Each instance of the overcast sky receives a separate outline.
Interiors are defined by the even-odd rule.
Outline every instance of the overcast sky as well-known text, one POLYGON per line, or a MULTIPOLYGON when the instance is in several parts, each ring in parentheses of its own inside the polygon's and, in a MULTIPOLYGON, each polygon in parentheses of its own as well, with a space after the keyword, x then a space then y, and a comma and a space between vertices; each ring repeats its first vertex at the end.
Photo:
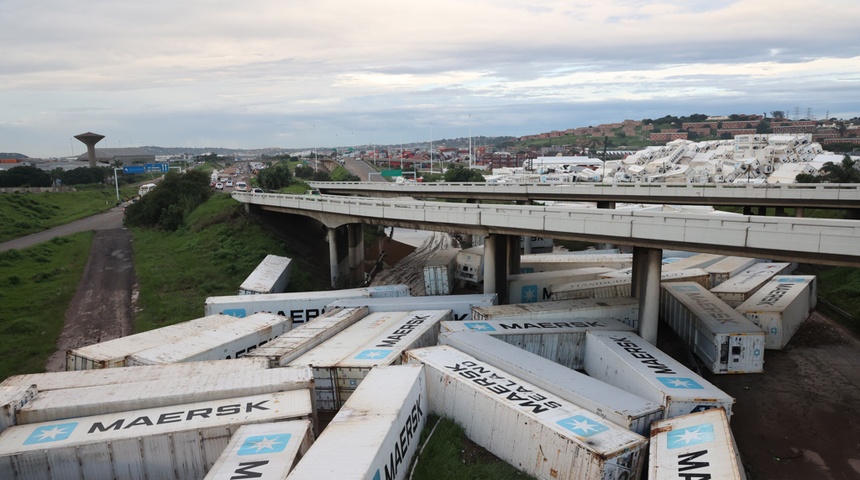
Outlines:
POLYGON ((288 148, 408 143, 470 136, 522 135, 631 119, 656 118, 664 115, 762 113, 778 110, 841 118, 860 116, 860 3, 856 0, 723 0, 601 0, 433 0, 293 1, 149 0, 145 2, 42 0, 1 0, 0 5, 0 152, 16 152, 35 157, 65 156, 86 151, 73 136, 88 131, 106 135, 98 147, 161 146, 167 147, 288 148))

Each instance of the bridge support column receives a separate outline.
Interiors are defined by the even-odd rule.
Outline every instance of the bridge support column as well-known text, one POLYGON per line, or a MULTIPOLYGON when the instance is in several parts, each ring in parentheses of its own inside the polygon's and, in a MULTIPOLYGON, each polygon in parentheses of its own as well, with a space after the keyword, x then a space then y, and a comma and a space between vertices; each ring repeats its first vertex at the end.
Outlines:
POLYGON ((334 288, 338 288, 338 262, 337 241, 336 228, 327 228, 327 238, 329 245, 330 267, 331 286, 334 288))
POLYGON ((364 251, 363 224, 347 224, 348 244, 349 248, 348 253, 349 257, 348 264, 350 271, 350 276, 351 280, 360 282, 364 280, 364 273, 363 269, 364 261, 364 251))
POLYGON ((523 254, 531 254, 532 252, 532 237, 529 235, 525 235, 523 238, 523 254))
POLYGON ((520 273, 520 236, 506 235, 507 243, 506 275, 504 282, 505 287, 507 287, 507 275, 511 275, 520 273))
POLYGON ((648 342, 656 345, 658 328, 662 250, 642 247, 634 247, 633 270, 633 282, 632 289, 639 302, 639 335, 648 342))
POLYGON ((804 207, 796 207, 795 210, 795 217, 798 218, 802 218, 804 215, 804 207))
POLYGON ((490 235, 485 238, 484 245, 484 293, 497 293, 499 304, 504 304, 507 300, 506 282, 507 264, 507 243, 504 238, 504 235, 490 235))

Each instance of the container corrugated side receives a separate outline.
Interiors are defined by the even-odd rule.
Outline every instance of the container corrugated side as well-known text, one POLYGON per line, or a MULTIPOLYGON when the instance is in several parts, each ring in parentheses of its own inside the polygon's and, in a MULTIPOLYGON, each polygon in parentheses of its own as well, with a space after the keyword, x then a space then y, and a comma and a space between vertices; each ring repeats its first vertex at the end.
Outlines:
POLYGON ((711 372, 716 374, 733 373, 759 373, 763 371, 764 360, 765 334, 760 328, 737 311, 730 307, 701 285, 690 282, 662 284, 660 308, 661 317, 703 362, 711 372))
POLYGON ((311 322, 304 323, 299 325, 283 335, 247 354, 245 358, 253 358, 264 359, 271 368, 288 365, 292 360, 304 354, 368 315, 368 309, 364 307, 352 307, 346 308, 334 307, 327 310, 326 313, 311 322))
POLYGON ((513 304, 542 302, 550 300, 553 285, 598 279, 599 275, 614 271, 610 268, 598 267, 583 268, 543 272, 515 274, 507 276, 508 302, 513 304))
POLYGON ((401 480, 407 478, 410 463, 418 448, 420 434, 424 427, 429 409, 427 402, 425 371, 420 365, 400 365, 374 368, 350 398, 343 406, 288 477, 289 480, 318 479, 392 479, 401 480))
MULTIPOLYGON (((695 282, 707 288, 710 286, 710 275, 705 270, 698 268, 686 269, 661 272, 661 283, 690 281, 695 282)), ((632 278, 632 269, 624 269, 615 272, 601 275, 600 278, 632 278)))
POLYGON ((638 328, 639 306, 639 300, 630 296, 598 299, 578 299, 544 302, 532 304, 517 304, 477 307, 472 308, 472 320, 477 321, 508 321, 512 320, 533 322, 544 321, 564 321, 573 317, 596 319, 605 318, 612 318, 617 319, 634 328, 638 328))
POLYGON ((61 419, 169 406, 261 394, 314 388, 313 374, 309 367, 290 367, 286 368, 251 370, 235 375, 230 375, 212 372, 206 375, 126 383, 119 388, 115 385, 106 385, 39 392, 36 397, 17 411, 16 417, 18 425, 52 421, 61 419))
POLYGON ((224 450, 236 428, 244 424, 291 420, 308 420, 313 413, 311 394, 307 389, 267 394, 86 417, 73 418, 51 422, 10 427, 0 435, 0 478, 28 480, 89 480, 123 478, 167 478, 179 480, 190 480, 202 478, 224 450))
POLYGON ((237 321, 236 317, 218 314, 205 317, 123 337, 67 351, 66 358, 66 370, 79 370, 120 367, 125 366, 126 357, 133 354, 147 349, 193 336, 210 329, 237 321))
POLYGON ((443 322, 442 331, 473 331, 490 335, 519 348, 573 369, 581 369, 583 364, 585 333, 592 330, 619 331, 636 332, 633 328, 615 319, 593 319, 571 318, 566 321, 544 322, 503 321, 499 322, 443 322))
POLYGON ((642 435, 647 435, 652 421, 663 419, 663 406, 629 393, 537 355, 525 351, 498 339, 476 332, 463 331, 440 333, 439 341, 441 345, 448 345, 515 376, 564 399, 616 424, 642 435))
POLYGON ((585 360, 584 370, 588 375, 664 406, 666 410, 666 419, 711 408, 723 407, 729 416, 735 399, 725 393, 637 335, 625 332, 587 332, 586 337, 585 360))
POLYGON ((562 284, 556 285, 552 287, 551 300, 564 300, 582 298, 606 298, 627 296, 631 295, 632 280, 629 278, 620 278, 618 279, 599 279, 595 280, 562 284))
POLYGON ((391 311, 448 309, 452 309, 452 318, 457 321, 472 320, 472 308, 493 306, 498 304, 498 296, 495 292, 486 294, 474 294, 444 295, 428 297, 424 296, 414 296, 402 298, 360 298, 342 299, 329 303, 326 308, 366 306, 370 313, 391 311))
POLYGON ((710 276, 710 289, 726 281, 730 278, 748 269, 757 263, 763 262, 763 259, 749 258, 750 257, 729 256, 705 268, 705 270, 710 276))
POLYGON ((639 478, 647 448, 647 439, 512 375, 448 346, 437 346, 407 351, 407 358, 410 363, 423 363, 426 369, 428 402, 431 412, 453 420, 462 426, 468 438, 508 463, 532 476, 557 480, 639 478))
POLYGON ((233 480, 245 478, 284 479, 295 464, 309 449, 314 441, 310 421, 288 421, 283 422, 243 425, 235 432, 225 450, 207 474, 204 480, 233 480))
POLYGON ((267 313, 260 313, 252 315, 241 320, 205 330, 199 334, 130 354, 125 361, 127 366, 164 364, 194 361, 240 358, 256 348, 291 330, 292 322, 288 317, 267 313))
POLYGON ((718 408, 690 414, 656 422, 652 427, 649 451, 649 480, 705 479, 724 480, 746 480, 745 472, 724 410, 718 408))
POLYGON ((572 269, 576 268, 599 267, 618 269, 625 268, 632 266, 632 254, 586 254, 576 255, 552 253, 550 254, 531 254, 521 255, 520 260, 520 271, 525 273, 572 269))
POLYGON ((447 249, 434 252, 426 262, 423 269, 424 285, 424 295, 450 295, 454 288, 455 284, 455 272, 457 264, 456 260, 460 249, 447 249))
POLYGON ((791 268, 792 264, 788 263, 758 263, 739 273, 717 286, 712 288, 711 292, 730 306, 735 308, 745 301, 774 276, 784 274, 791 268))
POLYGON ((239 288, 239 295, 258 294, 280 293, 284 291, 288 285, 290 277, 292 260, 287 257, 279 256, 268 254, 242 283, 239 288))
POLYGON ((16 424, 16 415, 18 411, 35 398, 37 394, 37 389, 35 385, 26 386, 22 385, 14 386, 10 385, 8 386, 0 386, 0 432, 16 424))
POLYGON ((704 269, 726 257, 722 255, 701 253, 662 265, 661 270, 664 272, 696 268, 704 269))
POLYGON ((757 325, 765 332, 765 348, 778 350, 784 348, 807 318, 814 307, 812 300, 815 296, 815 276, 775 276, 772 281, 766 284, 741 305, 737 307, 738 311, 757 325))

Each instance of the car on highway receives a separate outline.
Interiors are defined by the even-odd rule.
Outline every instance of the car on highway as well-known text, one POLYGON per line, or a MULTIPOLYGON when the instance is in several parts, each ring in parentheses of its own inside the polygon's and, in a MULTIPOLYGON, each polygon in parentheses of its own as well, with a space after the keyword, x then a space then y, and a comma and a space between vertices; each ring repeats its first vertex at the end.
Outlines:
POLYGON ((226 183, 226 187, 231 188, 233 187, 233 183, 231 179, 228 179, 226 183))
POLYGON ((260 188, 253 188, 252 193, 264 193, 264 190, 260 188))
POLYGON ((215 188, 218 190, 223 190, 224 185, 223 184, 222 182, 218 182, 215 184, 215 188))

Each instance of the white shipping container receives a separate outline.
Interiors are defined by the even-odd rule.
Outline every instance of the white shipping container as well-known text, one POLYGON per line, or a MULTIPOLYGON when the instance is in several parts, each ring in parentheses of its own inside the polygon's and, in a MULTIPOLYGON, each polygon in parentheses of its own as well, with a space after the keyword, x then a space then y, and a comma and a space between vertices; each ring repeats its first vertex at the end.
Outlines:
POLYGON ((521 273, 542 272, 556 270, 566 270, 578 268, 597 267, 602 267, 616 269, 626 268, 632 266, 632 254, 589 254, 573 255, 562 253, 552 253, 550 254, 534 254, 522 255, 520 258, 520 269, 521 273))
POLYGON ((179 377, 122 384, 121 389, 114 385, 106 385, 39 392, 34 399, 17 410, 16 419, 19 425, 53 421, 62 419, 145 409, 247 396, 251 395, 304 389, 314 390, 313 374, 309 367, 291 367, 287 368, 250 370, 237 375, 226 375, 215 372, 191 377, 179 377))
POLYGON ((585 333, 592 330, 613 331, 625 331, 636 332, 633 328, 617 320, 605 318, 601 319, 570 318, 566 320, 547 322, 533 322, 512 320, 508 321, 470 322, 442 322, 441 331, 450 332, 465 331, 478 332, 493 336, 507 343, 557 363, 571 369, 582 369, 585 343, 585 333))
POLYGON ((766 260, 753 258, 733 256, 728 256, 704 269, 710 276, 710 286, 707 288, 712 288, 726 281, 730 278, 748 269, 757 263, 763 262, 766 260))
POLYGON ((8 386, 0 386, 0 410, 3 410, 0 414, 0 432, 16 424, 16 415, 18 410, 34 399, 37 393, 36 385, 27 386, 23 385, 16 386, 10 385, 8 386))
POLYGON ((598 279, 599 275, 614 271, 613 269, 602 267, 589 267, 566 270, 558 270, 542 272, 513 274, 507 277, 508 297, 508 303, 531 303, 548 301, 551 297, 552 289, 554 285, 598 279))
POLYGON ((423 267, 424 295, 450 295, 455 286, 455 273, 456 273, 458 249, 447 249, 434 252, 428 259, 423 267))
POLYGON ((224 315, 208 315, 201 318, 180 323, 74 349, 67 351, 66 358, 66 370, 81 370, 122 367, 126 365, 126 359, 129 355, 161 345, 178 341, 182 339, 198 335, 207 330, 237 321, 235 317, 224 315))
POLYGON ((126 359, 126 366, 165 364, 196 361, 240 358, 256 348, 289 331, 293 322, 287 317, 268 313, 258 313, 237 321, 228 323, 176 341, 160 345, 131 354, 126 359))
POLYGON ((342 331, 368 315, 369 311, 366 307, 333 308, 327 307, 327 311, 312 322, 303 323, 281 336, 247 354, 245 358, 250 357, 265 360, 268 366, 273 368, 286 366, 293 360, 304 354, 342 331))
POLYGON ((157 478, 190 480, 202 478, 224 450, 236 428, 244 424, 291 420, 308 420, 313 413, 310 392, 305 389, 279 393, 267 394, 86 417, 12 427, 0 434, 0 478, 28 480, 93 480, 127 478, 157 478))
POLYGON ((815 276, 775 276, 772 281, 766 284, 741 305, 737 307, 738 311, 757 325, 765 332, 765 348, 779 350, 785 347, 813 309, 816 289, 815 276))
POLYGON ((730 417, 734 399, 637 335, 624 332, 587 332, 586 339, 584 370, 588 375, 664 406, 666 419, 712 408, 723 407, 730 417))
POLYGON ((525 253, 539 253, 546 252, 548 253, 553 251, 554 242, 552 238, 548 237, 532 237, 520 236, 520 250, 525 253), (524 251, 527 238, 530 244, 531 252, 525 252, 524 251))
POLYGON ((288 421, 283 422, 243 425, 235 432, 226 448, 215 464, 209 471, 204 480, 229 480, 255 478, 261 478, 269 480, 284 480, 294 465, 309 449, 314 441, 310 421, 288 421))
POLYGON ((552 287, 551 300, 567 300, 581 298, 604 298, 631 296, 632 278, 618 278, 616 279, 601 279, 586 281, 569 283, 556 285, 552 287))
POLYGON ((662 284, 660 307, 661 317, 702 361, 711 372, 716 374, 733 373, 758 373, 763 372, 765 340, 765 334, 761 329, 737 311, 727 305, 701 285, 690 282, 662 284))
POLYGON ((700 253, 668 263, 663 263, 662 268, 663 272, 697 268, 704 269, 713 264, 725 258, 723 255, 700 253))
MULTIPOLYGON (((698 268, 687 269, 661 272, 661 283, 674 282, 684 282, 686 281, 695 282, 709 289, 710 281, 710 275, 705 270, 698 268)), ((632 268, 615 271, 601 275, 600 278, 632 278, 632 268)))
POLYGON ((457 256, 457 265, 455 277, 459 280, 463 280, 475 284, 483 283, 483 254, 484 256, 483 246, 476 246, 468 249, 464 249, 459 252, 457 256))
POLYGON ((758 263, 739 273, 717 286, 712 288, 711 292, 730 306, 736 308, 745 301, 757 291, 765 284, 769 282, 774 276, 788 274, 791 269, 793 264, 789 263, 758 263))
POLYGON ((545 302, 530 304, 516 304, 476 307, 472 308, 472 320, 477 321, 506 321, 545 322, 562 321, 575 317, 594 319, 607 318, 617 319, 631 327, 638 330, 639 312, 639 300, 628 296, 620 297, 597 299, 588 298, 545 302))
POLYGON ((442 295, 429 297, 425 296, 414 296, 403 298, 355 298, 335 300, 327 305, 326 309, 337 307, 352 307, 363 306, 367 307, 370 313, 409 310, 429 310, 452 309, 452 319, 457 321, 472 320, 472 308, 493 306, 498 304, 498 296, 494 293, 483 294, 442 295))
POLYGON ((439 344, 450 346, 477 359, 534 385, 587 410, 609 421, 642 435, 647 435, 652 421, 663 419, 663 406, 624 391, 535 354, 523 350, 491 336, 470 331, 440 333, 439 344))
POLYGON ((426 417, 429 412, 424 369, 414 364, 374 368, 346 403, 342 407, 289 476, 290 480, 308 479, 313 480, 328 479, 347 480, 371 479, 400 480, 407 478, 410 463, 418 448, 420 434, 426 423, 426 417))
POLYGON ((729 426, 726 414, 722 409, 717 408, 656 422, 652 427, 649 451, 649 480, 705 479, 720 480, 746 480, 746 476, 735 441, 729 426))
POLYGON ((336 299, 366 297, 372 298, 405 297, 410 296, 409 287, 405 285, 386 285, 369 287, 326 291, 306 292, 296 292, 247 296, 240 295, 232 296, 208 297, 203 308, 207 315, 222 314, 238 317, 245 317, 259 312, 274 313, 289 317, 294 324, 301 323, 312 320, 325 312, 325 305, 336 299))
POLYGON ((243 282, 239 288, 239 295, 249 295, 279 293, 284 292, 289 283, 291 271, 291 259, 287 257, 283 257, 274 255, 267 255, 255 269, 243 282))
POLYGON ((437 346, 407 351, 406 355, 409 363, 423 363, 425 367, 429 408, 431 412, 453 420, 463 427, 467 437, 503 460, 528 474, 540 478, 563 480, 574 479, 639 479, 647 446, 647 439, 633 432, 616 425, 584 409, 512 375, 448 346, 437 346))

